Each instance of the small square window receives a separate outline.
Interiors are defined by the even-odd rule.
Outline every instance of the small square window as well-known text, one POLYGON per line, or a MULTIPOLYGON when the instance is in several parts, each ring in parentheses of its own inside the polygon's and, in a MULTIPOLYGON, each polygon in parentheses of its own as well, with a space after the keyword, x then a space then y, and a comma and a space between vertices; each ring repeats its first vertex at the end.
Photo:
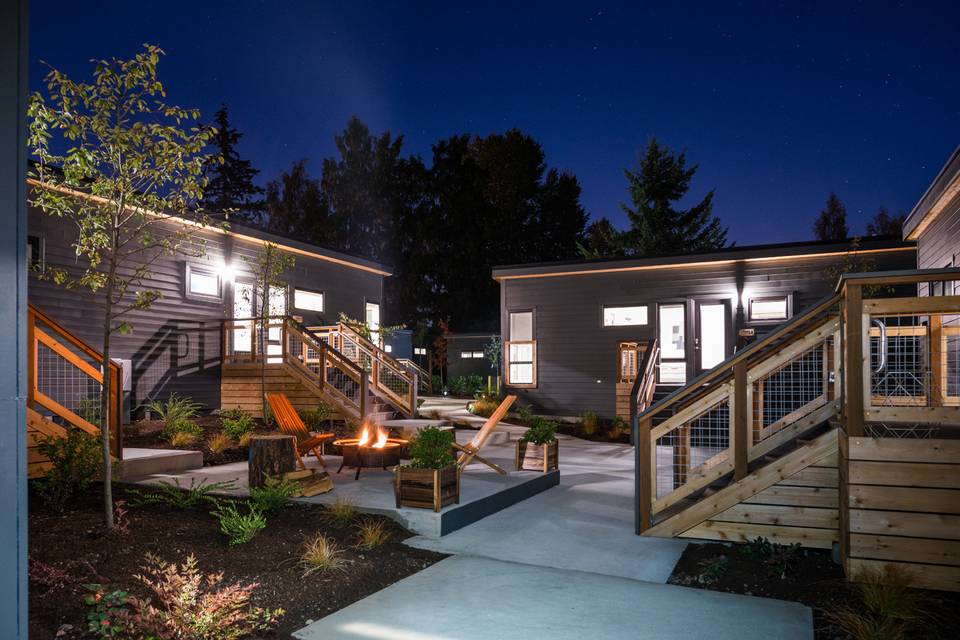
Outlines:
POLYGON ((324 293, 295 288, 294 293, 294 308, 302 310, 320 312, 324 311, 324 293))
POLYGON ((202 299, 216 299, 220 298, 221 290, 221 281, 219 276, 214 270, 195 266, 188 264, 186 268, 187 292, 187 297, 202 299))
POLYGON ((426 348, 420 347, 415 347, 414 350, 414 354, 417 355, 426 355, 426 348))
POLYGON ((645 305, 637 305, 633 306, 605 306, 603 310, 603 325, 606 327, 619 326, 640 326, 648 324, 648 307, 645 305))
POLYGON ((780 297, 750 298, 749 303, 749 309, 748 322, 765 322, 785 320, 789 317, 789 299, 785 296, 780 297))

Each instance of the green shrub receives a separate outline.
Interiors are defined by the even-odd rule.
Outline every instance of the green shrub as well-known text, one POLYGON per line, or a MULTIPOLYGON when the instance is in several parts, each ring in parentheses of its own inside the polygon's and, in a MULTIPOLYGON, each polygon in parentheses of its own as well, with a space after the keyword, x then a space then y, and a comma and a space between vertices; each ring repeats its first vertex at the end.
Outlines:
POLYGON ((454 463, 454 457, 452 453, 452 446, 454 442, 454 433, 450 430, 445 430, 435 427, 429 427, 420 430, 416 436, 411 440, 408 448, 412 467, 416 468, 443 469, 454 463))
POLYGON ((255 420, 250 414, 238 407, 221 413, 221 422, 224 433, 233 440, 239 441, 247 434, 253 432, 255 425, 255 420))
POLYGON ((101 400, 99 396, 88 396, 80 399, 76 413, 82 418, 88 422, 98 427, 101 427, 101 400))
POLYGON ((164 426, 160 436, 171 442, 176 434, 187 434, 197 439, 203 437, 203 429, 192 420, 199 412, 201 406, 190 399, 179 395, 174 392, 170 394, 166 402, 154 401, 147 404, 147 408, 153 413, 158 415, 164 426))
POLYGON ((193 421, 188 419, 184 419, 166 423, 160 435, 176 446, 186 446, 195 442, 201 438, 204 434, 204 430, 200 425, 193 421))
POLYGON ((490 417, 498 407, 501 401, 497 394, 485 392, 476 393, 474 402, 470 406, 470 410, 473 414, 484 417, 490 417))
POLYGON ((127 607, 131 602, 130 593, 123 590, 105 591, 100 584, 88 584, 83 586, 89 593, 84 598, 84 602, 90 609, 86 615, 88 631, 100 638, 120 638, 129 637, 129 632, 134 631, 130 622, 130 611, 127 607))
POLYGON ((582 414, 581 419, 581 430, 586 435, 594 435, 598 429, 600 420, 598 414, 592 411, 589 411, 582 414))
POLYGON ((432 393, 440 393, 443 387, 443 384, 441 376, 437 374, 432 374, 430 377, 430 386, 432 393))
POLYGON ((37 448, 39 453, 50 460, 52 466, 44 477, 33 482, 43 500, 55 511, 61 512, 72 497, 84 491, 97 476, 102 466, 102 444, 99 438, 78 429, 70 428, 67 433, 66 437, 46 436, 38 440, 37 448))
POLYGON ((210 513, 219 520, 220 531, 228 537, 230 546, 244 544, 252 540, 266 525, 266 517, 251 504, 247 504, 248 510, 246 514, 241 514, 234 502, 226 501, 219 501, 215 510, 210 513))
POLYGON ((452 395, 459 396, 470 396, 483 391, 484 385, 482 377, 477 374, 471 374, 466 376, 455 376, 449 380, 449 390, 452 395))
POLYGON ((515 411, 516 419, 521 425, 529 426, 535 416, 532 407, 528 405, 516 405, 515 411))
POLYGON ((801 545, 797 543, 785 545, 772 542, 760 536, 742 545, 741 552, 746 556, 762 562, 767 568, 770 573, 777 575, 782 579, 794 568, 799 561, 802 551, 801 545))
POLYGON ((616 440, 629 432, 628 426, 625 420, 619 416, 615 416, 611 424, 608 434, 611 439, 616 440))
POLYGON ((250 499, 253 509, 265 514, 277 512, 288 504, 290 499, 297 491, 297 487, 288 481, 269 478, 263 487, 253 487, 249 488, 250 499))
POLYGON ((179 479, 174 478, 174 483, 162 481, 152 486, 155 491, 148 491, 137 489, 129 489, 127 492, 135 496, 130 502, 130 506, 137 507, 152 504, 160 504, 178 508, 191 508, 205 502, 215 502, 213 492, 222 492, 234 490, 238 487, 233 481, 226 481, 209 483, 204 479, 197 483, 195 479, 191 479, 190 487, 185 488, 180 485, 179 479))
POLYGON ((299 410, 298 412, 308 430, 314 432, 323 432, 334 412, 332 406, 326 403, 321 402, 317 407, 299 410))
POLYGON ((521 441, 537 445, 542 445, 554 442, 557 428, 557 423, 536 415, 530 422, 527 430, 522 436, 521 441))

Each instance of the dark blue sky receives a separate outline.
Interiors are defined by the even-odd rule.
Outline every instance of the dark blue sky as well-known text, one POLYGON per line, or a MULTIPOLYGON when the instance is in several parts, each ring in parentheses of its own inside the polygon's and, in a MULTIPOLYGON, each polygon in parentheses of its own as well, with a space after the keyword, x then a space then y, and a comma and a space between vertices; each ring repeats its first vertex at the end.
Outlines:
MULTIPOLYGON (((268 180, 303 156, 318 175, 321 158, 333 154, 333 137, 354 113, 376 130, 404 134, 406 150, 428 157, 432 141, 460 132, 485 134, 517 126, 543 143, 549 165, 575 172, 583 187, 583 203, 592 216, 608 215, 621 227, 626 221, 618 206, 625 196, 624 169, 652 134, 700 165, 692 195, 716 188, 715 210, 740 245, 809 239, 813 220, 831 190, 847 204, 852 230, 859 233, 878 206, 909 211, 960 139, 960 38, 956 37, 960 14, 957 3, 827 3, 797 7, 798 3, 672 3, 582 4, 544 3, 268 2, 59 2, 31 1, 31 54, 73 74, 88 74, 90 57, 129 56, 145 41, 168 51, 160 72, 173 101, 211 115, 222 101, 230 107, 234 123, 245 135, 240 148, 268 180)), ((33 64, 31 83, 39 87, 43 67, 33 64)))

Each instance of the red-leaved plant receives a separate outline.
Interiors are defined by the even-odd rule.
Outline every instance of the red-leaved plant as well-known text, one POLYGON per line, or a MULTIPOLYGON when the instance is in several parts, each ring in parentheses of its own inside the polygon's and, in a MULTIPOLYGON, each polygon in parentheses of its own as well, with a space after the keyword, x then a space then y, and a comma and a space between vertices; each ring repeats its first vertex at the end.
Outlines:
MULTIPOLYGON (((152 592, 153 598, 141 598, 123 593, 126 605, 121 609, 111 608, 109 630, 103 629, 100 637, 127 638, 134 640, 178 640, 184 638, 199 640, 236 640, 273 627, 283 613, 282 609, 271 610, 251 606, 250 598, 258 583, 224 585, 224 574, 220 572, 203 576, 198 569, 195 557, 191 555, 180 565, 165 562, 155 555, 147 554, 143 571, 134 577, 152 592)), ((102 601, 105 592, 97 585, 88 585, 95 595, 86 602, 95 606, 102 601)))

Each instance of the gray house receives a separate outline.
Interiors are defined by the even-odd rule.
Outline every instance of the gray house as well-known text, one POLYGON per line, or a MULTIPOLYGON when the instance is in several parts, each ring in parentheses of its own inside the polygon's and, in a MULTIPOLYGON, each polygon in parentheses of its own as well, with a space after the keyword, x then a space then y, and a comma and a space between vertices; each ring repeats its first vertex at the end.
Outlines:
MULTIPOLYGON (((196 231, 206 242, 205 256, 198 258, 181 256, 163 257, 152 266, 152 275, 146 286, 162 291, 162 297, 149 310, 131 312, 127 320, 134 326, 131 334, 113 336, 112 356, 124 364, 129 408, 135 408, 147 400, 166 398, 172 391, 190 397, 208 409, 220 408, 223 320, 230 318, 250 318, 258 314, 259 293, 250 267, 265 243, 274 243, 294 258, 294 266, 286 273, 286 284, 269 292, 270 315, 290 314, 309 326, 337 324, 340 313, 378 325, 384 278, 390 274, 384 265, 232 223, 228 232, 212 227, 196 231)), ((45 214, 35 207, 28 208, 28 251, 34 270, 29 279, 29 302, 96 349, 101 347, 102 317, 97 300, 86 291, 66 290, 38 276, 49 264, 69 268, 77 261, 71 245, 76 235, 69 222, 45 214)))
POLYGON ((485 353, 485 349, 492 340, 499 337, 495 331, 483 333, 451 333, 446 335, 447 345, 447 370, 448 380, 461 376, 480 375, 485 381, 488 376, 499 375, 499 371, 490 362, 485 353))
MULTIPOLYGON (((904 224, 904 239, 917 242, 917 268, 928 269, 960 266, 960 146, 958 146, 911 212, 904 224)), ((960 282, 920 284, 919 295, 951 295, 960 292, 960 282)))
POLYGON ((679 386, 725 359, 739 348, 767 332, 832 292, 839 272, 846 269, 879 270, 915 268, 917 247, 911 242, 888 238, 865 238, 856 247, 849 242, 810 242, 742 247, 701 254, 664 257, 560 262, 495 267, 492 275, 501 285, 501 329, 504 340, 504 384, 522 400, 544 413, 571 417, 591 410, 606 418, 627 414, 629 392, 648 340, 659 339, 658 386, 679 386))

